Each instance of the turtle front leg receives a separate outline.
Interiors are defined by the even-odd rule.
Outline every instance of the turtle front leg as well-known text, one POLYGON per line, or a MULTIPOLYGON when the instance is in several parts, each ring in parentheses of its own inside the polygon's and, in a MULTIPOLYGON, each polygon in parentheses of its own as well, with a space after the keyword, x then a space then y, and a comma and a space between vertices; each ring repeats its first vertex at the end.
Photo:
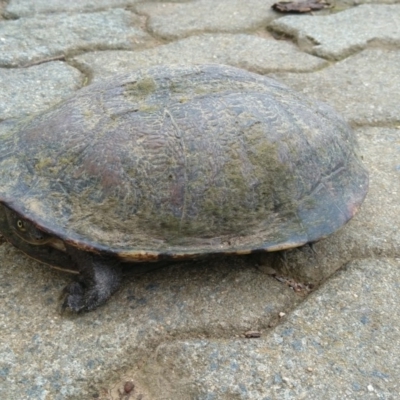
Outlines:
POLYGON ((119 262, 111 258, 105 257, 68 247, 67 250, 72 259, 77 265, 79 272, 79 280, 68 285, 64 290, 64 300, 62 306, 63 310, 68 309, 75 312, 91 311, 107 301, 113 293, 117 291, 120 286, 122 273, 122 269, 119 262))

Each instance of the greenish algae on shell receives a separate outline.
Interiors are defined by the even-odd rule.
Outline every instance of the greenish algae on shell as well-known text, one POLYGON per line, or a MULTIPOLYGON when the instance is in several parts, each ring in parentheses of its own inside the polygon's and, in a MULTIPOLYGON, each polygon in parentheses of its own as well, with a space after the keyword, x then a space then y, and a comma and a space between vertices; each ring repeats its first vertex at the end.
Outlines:
POLYGON ((345 224, 357 211, 367 192, 368 176, 358 156, 354 135, 344 120, 325 104, 315 102, 271 79, 232 67, 217 65, 197 66, 159 66, 137 71, 86 87, 66 101, 31 119, 3 140, 0 152, 0 201, 50 233, 79 247, 114 253, 126 261, 157 259, 161 254, 178 258, 208 253, 245 253, 260 249, 271 251, 298 246, 327 236, 345 224))

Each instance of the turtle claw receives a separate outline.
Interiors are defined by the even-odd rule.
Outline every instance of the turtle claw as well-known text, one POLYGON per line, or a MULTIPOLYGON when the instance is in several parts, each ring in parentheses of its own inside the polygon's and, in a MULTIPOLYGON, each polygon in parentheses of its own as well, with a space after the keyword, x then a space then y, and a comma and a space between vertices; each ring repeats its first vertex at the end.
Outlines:
POLYGON ((61 307, 61 312, 64 312, 68 310, 77 313, 84 310, 85 298, 85 291, 83 283, 79 282, 72 282, 64 288, 61 297, 62 302, 61 307))
POLYGON ((94 286, 92 287, 88 287, 82 282, 73 282, 65 287, 63 293, 63 299, 61 307, 61 312, 68 311, 75 313, 85 312, 90 311, 95 309, 99 306, 106 302, 112 293, 103 292, 94 286))
POLYGON ((309 242, 304 245, 300 247, 297 248, 297 250, 310 254, 315 257, 318 253, 315 248, 314 244, 316 243, 314 242, 309 242))
POLYGON ((318 253, 315 248, 314 244, 316 243, 314 242, 309 242, 308 244, 311 251, 314 255, 317 255, 318 253))

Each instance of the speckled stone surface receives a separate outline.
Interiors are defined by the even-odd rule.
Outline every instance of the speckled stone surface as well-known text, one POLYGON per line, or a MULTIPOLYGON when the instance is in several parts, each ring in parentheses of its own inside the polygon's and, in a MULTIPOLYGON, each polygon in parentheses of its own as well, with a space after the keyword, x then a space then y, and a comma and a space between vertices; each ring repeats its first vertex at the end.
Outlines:
POLYGON ((264 26, 275 17, 275 13, 272 11, 271 7, 274 2, 273 0, 248 0, 244 2, 241 0, 220 0, 217 2, 213 0, 198 0, 179 4, 156 2, 149 2, 137 5, 134 9, 139 13, 149 16, 147 25, 150 32, 164 39, 175 39, 188 36, 202 32, 237 32, 260 28, 264 26))
POLYGON ((152 399, 294 399, 359 399, 364 398, 393 399, 399 395, 398 373, 400 365, 397 349, 400 338, 400 328, 395 322, 400 320, 400 305, 398 301, 400 294, 400 260, 366 260, 353 262, 343 269, 294 311, 288 315, 286 320, 270 334, 258 339, 222 340, 193 340, 173 341, 160 345, 149 358, 139 374, 134 379, 146 388, 152 399))
POLYGON ((67 0, 69 1, 61 0, 37 0, 33 1, 29 0, 10 0, 10 1, 5 10, 5 15, 10 18, 13 18, 30 16, 41 13, 70 12, 68 13, 91 12, 105 10, 112 8, 122 8, 133 5, 139 1, 137 0, 67 0))
POLYGON ((355 52, 365 48, 373 42, 378 42, 382 45, 392 44, 398 46, 400 45, 400 5, 362 5, 342 12, 320 17, 314 16, 287 16, 274 21, 269 27, 274 30, 295 37, 300 46, 316 55, 331 59, 341 59, 355 52))
POLYGON ((99 49, 132 49, 149 39, 148 34, 133 25, 139 23, 139 17, 135 18, 132 14, 121 9, 93 13, 73 14, 39 15, 34 18, 22 18, 11 21, 0 21, 0 66, 7 67, 24 66, 39 62, 45 62, 57 57, 64 57, 74 53, 99 49))
POLYGON ((397 106, 400 102, 400 76, 399 72, 400 58, 400 50, 368 49, 313 74, 300 75, 294 74, 278 74, 274 76, 297 90, 330 103, 354 125, 363 126, 363 125, 376 126, 389 125, 396 126, 400 125, 400 116, 397 106))
POLYGON ((81 87, 84 77, 77 69, 63 62, 56 61, 42 64, 22 69, 10 69, 0 68, 0 85, 1 89, 0 104, 0 120, 16 118, 41 111, 58 102, 70 95, 80 87, 81 87))
POLYGON ((60 315, 57 309, 58 298, 62 289, 72 278, 26 258, 8 244, 2 244, 0 248, 1 265, 0 274, 1 317, 0 326, 2 337, 0 348, 0 398, 15 399, 45 399, 47 395, 54 399, 72 398, 81 399, 99 393, 105 379, 118 378, 120 371, 142 363, 147 353, 158 342, 180 337, 223 337, 240 336, 250 329, 266 330, 269 324, 275 325, 281 311, 294 308, 302 300, 301 296, 257 268, 254 262, 246 258, 234 257, 180 264, 140 275, 127 277, 122 288, 109 303, 95 312, 77 316, 60 315), (18 394, 12 392, 18 386, 18 394))
POLYGON ((33 261, 0 239, 0 398, 10 400, 116 399, 121 400, 184 399, 397 399, 400 395, 400 358, 398 350, 400 319, 398 300, 400 283, 400 150, 399 87, 398 4, 388 7, 378 3, 352 8, 353 2, 340 1, 333 10, 325 10, 322 16, 283 16, 270 10, 271 1, 218 1, 204 0, 176 1, 34 1, 13 0, 0 2, 0 141, 20 120, 60 101, 88 83, 116 73, 154 64, 219 62, 274 76, 298 90, 332 104, 356 129, 361 155, 370 173, 370 191, 358 215, 340 231, 312 246, 271 255, 207 259, 172 265, 137 275, 128 270, 121 289, 106 305, 93 312, 76 316, 58 313, 59 296, 72 277, 33 261), (303 39, 292 42, 268 31, 271 20, 299 27, 292 33, 303 39), (310 296, 307 282, 316 284, 310 296))
POLYGON ((220 63, 248 69, 254 72, 263 73, 280 71, 297 72, 304 72, 318 69, 326 65, 326 61, 299 51, 296 46, 288 42, 279 43, 273 40, 246 34, 206 34, 198 36, 194 36, 176 41, 166 45, 142 51, 109 51, 88 53, 75 57, 74 60, 80 68, 89 72, 94 82, 116 73, 128 72, 133 69, 162 64, 187 64, 220 63))

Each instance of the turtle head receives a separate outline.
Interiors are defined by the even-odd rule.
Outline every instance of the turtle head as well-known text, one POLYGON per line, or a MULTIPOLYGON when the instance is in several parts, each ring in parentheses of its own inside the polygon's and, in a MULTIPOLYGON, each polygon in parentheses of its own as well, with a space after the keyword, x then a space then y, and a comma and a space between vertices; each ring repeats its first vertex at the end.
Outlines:
POLYGON ((48 243, 52 241, 52 236, 51 236, 38 228, 31 222, 21 216, 15 212, 5 207, 7 219, 10 227, 16 235, 25 241, 31 244, 36 245, 43 245, 48 243))

